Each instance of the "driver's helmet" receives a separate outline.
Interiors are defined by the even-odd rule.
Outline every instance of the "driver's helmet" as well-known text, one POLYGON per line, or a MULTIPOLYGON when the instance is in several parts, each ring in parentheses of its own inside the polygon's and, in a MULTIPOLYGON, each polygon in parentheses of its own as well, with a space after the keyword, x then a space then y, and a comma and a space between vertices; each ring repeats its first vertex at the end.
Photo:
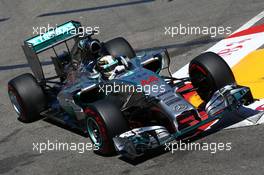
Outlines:
POLYGON ((97 67, 98 71, 102 73, 102 75, 106 78, 108 78, 113 74, 116 67, 117 65, 118 67, 118 60, 112 56, 111 55, 107 55, 105 56, 104 56, 98 59, 97 63, 97 67))

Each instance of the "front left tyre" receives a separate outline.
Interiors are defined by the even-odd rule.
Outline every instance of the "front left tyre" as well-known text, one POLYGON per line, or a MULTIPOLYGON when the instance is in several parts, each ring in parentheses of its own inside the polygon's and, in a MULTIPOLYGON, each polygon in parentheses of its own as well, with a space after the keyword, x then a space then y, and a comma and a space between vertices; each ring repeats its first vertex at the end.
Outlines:
POLYGON ((227 85, 234 84, 236 84, 236 81, 231 69, 229 66, 222 57, 215 53, 211 52, 205 52, 196 57, 190 62, 189 67, 189 73, 191 80, 192 84, 196 89, 197 87, 197 92, 202 99, 206 102, 208 102, 211 98, 215 91, 227 85))
POLYGON ((19 76, 13 79, 8 82, 8 92, 11 103, 15 110, 18 115, 18 119, 23 122, 27 123, 35 121, 39 119, 40 119, 40 113, 46 109, 47 109, 47 101, 44 92, 42 88, 38 83, 34 76, 31 74, 27 73, 19 76))

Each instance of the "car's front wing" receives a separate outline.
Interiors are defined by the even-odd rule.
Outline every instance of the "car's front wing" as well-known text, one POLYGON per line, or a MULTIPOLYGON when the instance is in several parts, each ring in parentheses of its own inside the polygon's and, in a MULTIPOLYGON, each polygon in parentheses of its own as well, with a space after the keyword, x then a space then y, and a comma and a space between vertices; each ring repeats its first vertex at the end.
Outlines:
POLYGON ((114 143, 116 149, 119 154, 128 158, 133 159, 140 156, 149 149, 153 149, 159 147, 179 138, 191 132, 208 123, 225 116, 225 114, 231 111, 238 110, 242 105, 252 103, 253 99, 249 88, 245 87, 241 87, 236 85, 228 85, 215 92, 212 98, 207 104, 205 109, 209 117, 205 119, 192 126, 187 127, 181 130, 177 130, 176 132, 172 134, 163 126, 150 126, 139 128, 133 129, 113 138, 114 143))

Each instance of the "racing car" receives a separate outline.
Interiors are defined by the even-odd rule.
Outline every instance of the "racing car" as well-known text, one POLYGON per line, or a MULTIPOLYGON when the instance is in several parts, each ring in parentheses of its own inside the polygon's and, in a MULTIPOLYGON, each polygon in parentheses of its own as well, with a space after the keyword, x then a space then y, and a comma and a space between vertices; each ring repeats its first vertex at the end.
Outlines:
POLYGON ((189 65, 189 77, 181 78, 173 77, 170 70, 171 64, 169 52, 165 49, 146 51, 136 53, 128 41, 121 37, 102 42, 94 38, 94 32, 82 35, 78 32, 81 27, 81 23, 76 21, 69 21, 52 30, 48 31, 44 34, 35 36, 24 41, 22 47, 33 74, 27 73, 18 76, 8 82, 8 94, 20 121, 28 123, 38 120, 44 117, 51 118, 73 128, 78 128, 89 135, 91 140, 98 148, 95 152, 105 155, 117 152, 123 156, 133 159, 143 155, 148 150, 160 147, 169 142, 191 136, 203 126, 217 119, 224 117, 226 113, 237 109, 241 106, 251 104, 254 100, 249 88, 237 84, 231 70, 225 61, 218 55, 212 52, 206 52, 194 58, 189 65), (50 56, 54 67, 55 76, 49 77, 45 75, 39 55, 50 50, 54 50, 54 56, 50 56), (196 93, 203 102, 198 105, 192 104, 188 98, 189 93, 196 93), (78 61, 78 53, 83 51, 85 60, 78 61), (56 49, 65 44, 65 49, 59 53, 56 49), (112 91, 105 92, 105 87, 111 87, 112 91), (71 49, 68 44, 71 40, 74 44, 71 49), (105 77, 106 70, 112 74, 105 77), (85 49, 79 46, 85 42, 85 49), (119 86, 118 91, 113 90, 115 86, 119 86), (140 86, 141 91, 137 91, 140 86))

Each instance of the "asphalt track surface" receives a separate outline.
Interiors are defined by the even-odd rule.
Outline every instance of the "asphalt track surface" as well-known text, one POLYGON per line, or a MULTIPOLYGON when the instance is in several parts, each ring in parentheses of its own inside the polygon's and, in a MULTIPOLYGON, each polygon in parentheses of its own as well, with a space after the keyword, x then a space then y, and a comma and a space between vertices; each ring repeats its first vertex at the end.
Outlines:
POLYGON ((89 1, 83 0, 59 0, 55 1, 45 0, 38 1, 32 0, 0 0, 0 114, 0 174, 132 174, 222 174, 264 174, 264 151, 263 126, 251 127, 220 131, 203 138, 197 141, 209 143, 232 142, 232 151, 223 151, 212 154, 208 151, 179 151, 173 154, 169 152, 163 153, 156 152, 152 153, 144 159, 134 162, 121 159, 117 156, 109 157, 98 156, 91 151, 87 151, 82 154, 72 151, 51 151, 40 154, 33 150, 33 142, 57 141, 71 143, 90 142, 88 138, 64 128, 42 120, 31 124, 24 124, 18 121, 8 99, 6 86, 8 81, 15 76, 30 71, 20 46, 25 38, 32 35, 33 26, 47 26, 48 23, 54 25, 59 24, 71 19, 80 21, 86 26, 100 26, 100 32, 99 39, 106 40, 118 36, 123 36, 138 50, 142 50, 168 47, 173 59, 173 70, 177 70, 201 52, 207 49, 226 36, 222 35, 212 38, 207 35, 179 35, 172 37, 164 34, 164 27, 182 24, 194 26, 230 26, 234 31, 250 19, 263 10, 264 4, 263 0, 186 0, 122 0, 118 1, 108 0, 93 0, 89 1))

